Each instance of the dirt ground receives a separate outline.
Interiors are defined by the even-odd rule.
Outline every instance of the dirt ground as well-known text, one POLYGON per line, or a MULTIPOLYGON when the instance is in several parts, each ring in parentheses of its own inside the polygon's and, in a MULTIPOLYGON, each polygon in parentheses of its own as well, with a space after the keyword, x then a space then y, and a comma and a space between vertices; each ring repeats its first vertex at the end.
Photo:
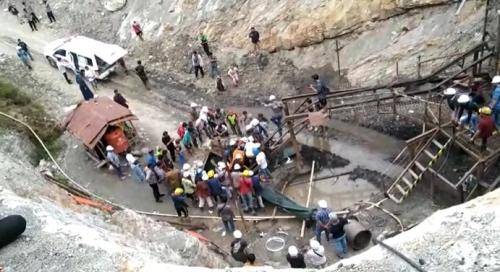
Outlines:
MULTIPOLYGON (((380 182, 386 182, 399 170, 389 162, 403 146, 401 141, 373 130, 357 126, 334 119, 329 126, 333 127, 329 138, 319 137, 306 133, 299 135, 298 140, 307 146, 313 146, 316 151, 308 150, 305 158, 309 164, 312 160, 318 160, 321 167, 314 177, 318 178, 352 172, 347 175, 319 180, 313 184, 311 207, 320 199, 326 199, 334 210, 342 210, 346 208, 355 211, 364 207, 359 201, 378 201, 384 198, 380 186, 380 182)), ((120 72, 109 81, 100 83, 95 94, 111 96, 114 89, 119 89, 129 101, 130 109, 141 119, 136 124, 144 141, 151 146, 160 145, 161 134, 165 129, 173 133, 179 121, 186 119, 185 107, 192 99, 202 105, 204 101, 189 98, 189 86, 180 86, 170 82, 153 82, 153 88, 151 92, 145 90, 135 75, 127 76, 120 72)), ((66 171, 88 189, 110 200, 133 209, 151 212, 174 213, 172 205, 167 198, 163 204, 154 202, 151 190, 146 184, 136 184, 130 177, 121 182, 113 173, 106 169, 97 169, 92 161, 88 159, 80 144, 69 136, 63 138, 68 148, 59 160, 66 171)), ((47 80, 58 89, 67 91, 61 99, 48 102, 48 107, 54 107, 55 114, 63 115, 63 108, 75 103, 81 99, 81 95, 75 85, 67 85, 59 73, 45 62, 41 52, 45 43, 57 37, 57 34, 42 28, 41 32, 32 33, 21 27, 11 17, 0 19, 4 30, 0 38, 0 52, 14 55, 15 39, 19 37, 26 41, 35 53, 34 75, 47 80)), ((236 227, 245 231, 245 236, 256 255, 259 262, 279 267, 286 267, 285 250, 275 254, 265 251, 265 244, 268 238, 282 231, 286 232, 286 247, 293 244, 300 246, 306 245, 313 235, 312 230, 308 229, 303 239, 298 239, 301 222, 297 220, 279 220, 260 222, 247 222, 246 226, 239 222, 236 227)), ((406 226, 418 222, 437 209, 424 195, 416 192, 400 207, 386 200, 383 205, 398 214, 406 226)), ((385 230, 394 230, 399 227, 387 215, 376 209, 358 213, 362 222, 376 235, 385 230)), ((203 222, 207 228, 201 233, 227 251, 232 239, 231 235, 221 236, 222 224, 217 220, 203 222)), ((304 203, 307 192, 307 177, 298 177, 284 192, 300 203, 304 203)), ((337 259, 332 246, 328 244, 327 248, 328 263, 334 263, 337 259)), ((208 215, 208 212, 192 208, 190 213, 208 215)), ((273 209, 269 204, 260 214, 271 214, 273 209)), ((255 113, 265 111, 261 108, 245 108, 255 113)), ((199 220, 189 218, 187 222, 200 223, 199 220)), ((200 151, 198 159, 202 159, 206 151, 200 151)), ((350 255, 358 253, 350 251, 350 255)))

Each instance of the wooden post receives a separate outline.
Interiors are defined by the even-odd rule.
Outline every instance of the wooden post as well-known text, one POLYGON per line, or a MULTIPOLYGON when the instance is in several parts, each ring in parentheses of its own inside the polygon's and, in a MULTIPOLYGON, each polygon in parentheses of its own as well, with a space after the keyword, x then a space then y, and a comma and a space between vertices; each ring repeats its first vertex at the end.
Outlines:
POLYGON ((496 45, 495 50, 495 74, 498 74, 500 70, 499 68, 500 58, 500 10, 498 10, 497 13, 497 22, 498 20, 497 27, 496 45))
MULTIPOLYGON (((297 173, 300 173, 300 170, 303 164, 302 163, 302 157, 300 153, 300 148, 295 135, 293 120, 288 120, 290 121, 287 121, 288 130, 290 135, 290 139, 292 143, 292 145, 296 154, 296 161, 295 165, 296 167, 297 173)), ((289 116, 289 110, 288 105, 285 101, 284 106, 284 110, 285 116, 289 116)))
POLYGON ((392 104, 393 115, 396 115, 397 113, 397 106, 396 108, 397 98, 396 92, 395 90, 391 88, 393 99, 393 106, 392 104))
POLYGON ((396 61, 396 81, 399 81, 399 61, 396 61))
MULTIPOLYGON (((486 39, 487 31, 487 24, 489 12, 489 6, 490 0, 487 0, 485 6, 485 12, 483 24, 482 37, 482 38, 483 43, 486 39)), ((482 56, 484 54, 481 54, 481 58, 482 56)), ((484 50, 480 51, 483 52, 483 51, 484 50)))
POLYGON ((339 83, 341 79, 340 60, 339 51, 340 51, 339 44, 338 40, 335 40, 336 49, 337 63, 338 73, 339 79, 339 83))
MULTIPOLYGON (((314 172, 315 162, 313 159, 312 166, 310 176, 308 191, 308 193, 306 203, 306 208, 308 208, 310 203, 310 199, 311 195, 312 187, 314 172)), ((306 221, 304 220, 303 219, 300 235, 300 237, 303 238, 304 236, 305 229, 305 225, 306 221)))
POLYGON ((417 76, 419 80, 421 77, 421 55, 418 55, 417 60, 417 76))

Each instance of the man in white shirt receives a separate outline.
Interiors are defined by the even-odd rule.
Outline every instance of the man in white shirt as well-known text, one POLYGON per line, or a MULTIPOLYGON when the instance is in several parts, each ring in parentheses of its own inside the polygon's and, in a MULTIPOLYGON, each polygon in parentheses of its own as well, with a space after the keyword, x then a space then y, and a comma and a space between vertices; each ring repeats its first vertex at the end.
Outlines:
POLYGON ((267 179, 271 178, 271 174, 269 170, 268 169, 268 165, 265 153, 261 151, 257 154, 256 159, 256 161, 259 167, 259 175, 263 176, 267 179))

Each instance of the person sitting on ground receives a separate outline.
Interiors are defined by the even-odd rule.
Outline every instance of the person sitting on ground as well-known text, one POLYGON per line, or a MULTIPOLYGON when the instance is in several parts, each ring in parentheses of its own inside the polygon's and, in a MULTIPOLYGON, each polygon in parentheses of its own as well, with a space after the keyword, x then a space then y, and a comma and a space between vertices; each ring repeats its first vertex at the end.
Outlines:
POLYGON ((242 263, 246 263, 247 261, 247 249, 248 245, 247 241, 242 238, 242 234, 240 230, 236 230, 232 233, 235 239, 231 242, 231 254, 234 259, 242 263))
POLYGON ((223 81, 220 75, 217 75, 216 80, 216 89, 220 92, 225 92, 226 90, 225 86, 224 85, 223 81))
POLYGON ((480 114, 480 120, 478 125, 478 129, 477 131, 471 139, 472 144, 476 138, 480 137, 482 141, 481 144, 481 152, 485 152, 487 149, 487 142, 488 138, 492 136, 493 134, 497 129, 495 125, 494 121, 491 115, 492 114, 492 110, 488 107, 482 107, 479 112, 480 114))
POLYGON ((239 83, 239 73, 238 69, 236 65, 231 65, 227 73, 228 75, 231 79, 234 87, 238 87, 239 83))
POLYGON ((305 260, 304 259, 304 255, 301 253, 299 251, 296 246, 292 246, 294 245, 288 247, 288 255, 287 253, 286 258, 291 268, 306 268, 305 260))
POLYGON ((331 212, 326 201, 324 200, 319 200, 318 203, 319 208, 318 209, 315 215, 316 226, 315 231, 316 239, 320 244, 321 242, 321 235, 323 231, 325 232, 326 236, 326 240, 329 241, 329 232, 328 228, 330 221, 330 217, 329 215, 331 212))
POLYGON ((325 251, 323 246, 317 241, 313 239, 311 239, 309 244, 310 246, 309 250, 306 252, 305 257, 305 262, 309 264, 310 264, 310 266, 314 268, 319 269, 323 268, 326 262, 325 251))
POLYGON ((178 217, 181 217, 184 213, 184 217, 188 217, 188 207, 189 207, 184 196, 182 196, 183 192, 183 188, 176 188, 172 194, 171 196, 174 204, 174 207, 178 215, 178 217))
POLYGON ((347 245, 346 234, 344 228, 348 223, 347 219, 340 217, 338 217, 336 213, 332 212, 329 215, 330 221, 328 225, 328 231, 330 234, 334 244, 337 255, 340 258, 344 258, 347 253, 347 245))
POLYGON ((127 103, 127 101, 115 88, 114 92, 113 101, 126 108, 130 108, 129 107, 127 103))
POLYGON ((143 37, 143 33, 142 29, 140 25, 137 21, 133 21, 132 25, 132 29, 136 36, 142 41, 144 41, 143 37))

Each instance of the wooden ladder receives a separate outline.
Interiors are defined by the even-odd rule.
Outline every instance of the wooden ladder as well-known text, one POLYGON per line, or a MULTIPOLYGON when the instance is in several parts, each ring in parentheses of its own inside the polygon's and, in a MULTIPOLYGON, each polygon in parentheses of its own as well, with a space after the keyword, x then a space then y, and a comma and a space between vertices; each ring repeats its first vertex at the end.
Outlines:
POLYGON ((402 202, 409 194, 416 185, 422 178, 424 174, 438 159, 450 145, 453 139, 452 138, 448 138, 447 142, 443 144, 436 139, 439 134, 440 130, 436 130, 423 146, 417 152, 412 160, 407 165, 402 172, 396 179, 386 192, 389 198, 398 204, 402 202), (430 148, 433 144, 439 150, 435 153, 431 152, 430 148))

